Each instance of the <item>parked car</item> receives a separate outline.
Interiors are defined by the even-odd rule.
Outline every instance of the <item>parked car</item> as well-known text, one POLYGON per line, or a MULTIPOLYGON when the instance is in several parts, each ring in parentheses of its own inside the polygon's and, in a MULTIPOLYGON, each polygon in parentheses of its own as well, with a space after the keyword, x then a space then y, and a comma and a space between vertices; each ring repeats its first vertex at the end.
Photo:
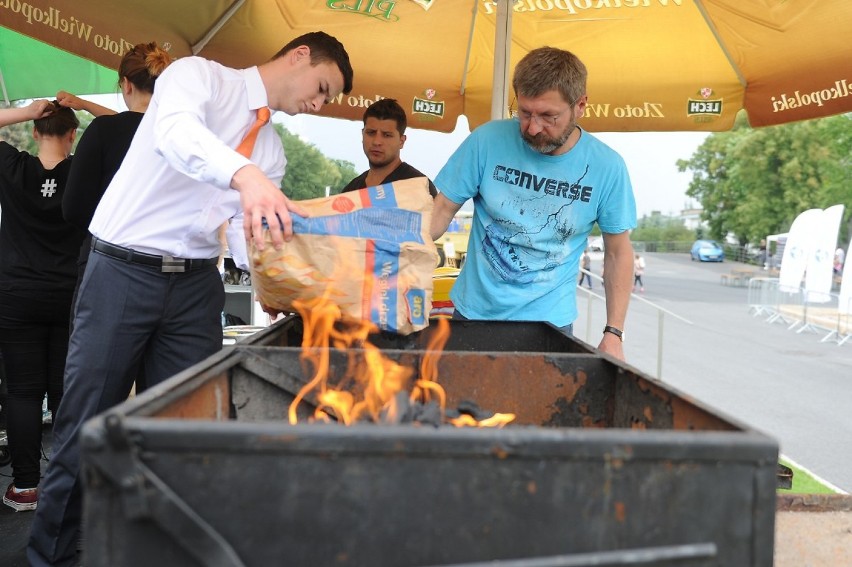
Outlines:
POLYGON ((693 261, 698 260, 703 262, 710 261, 723 262, 725 256, 723 248, 715 241, 702 239, 695 241, 691 248, 690 254, 693 261))

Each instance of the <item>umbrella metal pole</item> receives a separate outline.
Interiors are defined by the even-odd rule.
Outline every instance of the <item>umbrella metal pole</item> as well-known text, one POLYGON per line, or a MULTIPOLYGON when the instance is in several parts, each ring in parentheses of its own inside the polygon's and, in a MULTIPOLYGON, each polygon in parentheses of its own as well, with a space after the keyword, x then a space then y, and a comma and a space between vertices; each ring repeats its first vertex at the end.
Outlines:
POLYGON ((462 71, 462 79, 460 89, 460 94, 463 95, 465 94, 468 71, 474 33, 475 28, 478 0, 475 0, 472 4, 472 10, 471 23, 467 48, 464 64, 464 67, 462 71))
POLYGON ((11 105, 6 87, 5 81, 3 77, 2 70, 0 70, 0 87, 2 87, 3 98, 5 102, 7 107, 11 105))
POLYGON ((491 117, 494 121, 506 118, 508 106, 509 60, 510 62, 512 10, 509 5, 509 0, 497 0, 495 40, 492 98, 491 117))
POLYGON ((209 29, 201 40, 191 46, 193 55, 197 55, 234 15, 244 4, 246 0, 236 0, 222 15, 213 26, 209 29))

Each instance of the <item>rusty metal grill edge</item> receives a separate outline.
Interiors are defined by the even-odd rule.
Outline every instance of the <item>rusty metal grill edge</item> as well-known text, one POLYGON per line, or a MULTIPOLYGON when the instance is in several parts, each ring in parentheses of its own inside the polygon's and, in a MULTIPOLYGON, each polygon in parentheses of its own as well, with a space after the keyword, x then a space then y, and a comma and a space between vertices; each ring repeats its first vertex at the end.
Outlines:
MULTIPOLYGON (((289 321, 246 343, 229 348, 86 424, 82 436, 86 471, 86 565, 314 565, 395 566, 460 565, 499 560, 525 565, 772 565, 777 443, 619 362, 544 328, 525 323, 504 328, 512 336, 538 337, 532 345, 554 346, 563 352, 479 352, 463 348, 477 345, 487 328, 474 323, 452 327, 456 343, 442 357, 438 375, 452 405, 467 397, 492 410, 518 413, 518 425, 492 430, 375 425, 286 425, 284 413, 304 380, 297 347, 298 325, 289 321)), ((394 338, 385 355, 416 366, 421 355, 416 338, 394 338)))

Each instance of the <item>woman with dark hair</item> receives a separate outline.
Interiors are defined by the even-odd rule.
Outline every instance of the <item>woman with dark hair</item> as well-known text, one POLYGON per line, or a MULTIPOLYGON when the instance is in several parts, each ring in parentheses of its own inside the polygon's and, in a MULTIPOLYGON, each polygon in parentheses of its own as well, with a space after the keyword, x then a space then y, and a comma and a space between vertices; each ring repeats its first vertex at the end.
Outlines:
MULTIPOLYGON (((63 221, 61 203, 71 165, 70 153, 79 123, 73 111, 46 100, 37 100, 25 107, 0 109, 0 127, 30 120, 34 121, 33 136, 38 146, 37 157, 17 149, 0 140, 0 203, 2 218, 0 225, 0 349, 5 367, 8 390, 7 405, 7 434, 12 461, 13 481, 6 489, 2 502, 18 511, 36 509, 41 472, 42 402, 47 394, 49 409, 55 414, 63 392, 63 376, 68 343, 68 314, 76 280, 75 260, 85 232, 63 221)), ((82 107, 95 115, 112 111, 91 102, 82 107)))
MULTIPOLYGON (((171 62, 170 55, 155 43, 156 42, 138 44, 124 55, 118 69, 120 90, 128 111, 97 118, 88 126, 77 147, 62 203, 62 210, 65 220, 85 231, 87 235, 80 250, 78 269, 78 287, 84 273, 91 245, 91 235, 87 233, 89 225, 100 200, 122 161, 149 104, 157 78, 171 62)), ((60 92, 58 98, 60 105, 78 109, 86 102, 68 93, 60 92)))

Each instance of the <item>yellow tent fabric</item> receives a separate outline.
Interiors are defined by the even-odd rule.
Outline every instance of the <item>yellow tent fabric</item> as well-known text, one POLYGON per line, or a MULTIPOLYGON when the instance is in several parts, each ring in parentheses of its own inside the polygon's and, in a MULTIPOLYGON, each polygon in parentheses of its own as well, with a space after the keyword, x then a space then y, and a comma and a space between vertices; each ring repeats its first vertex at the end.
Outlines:
MULTIPOLYGON (((511 26, 508 73, 528 50, 546 44, 572 50, 589 66, 589 109, 580 123, 590 131, 722 131, 730 128, 738 111, 745 108, 752 126, 764 126, 852 111, 852 44, 849 40, 852 5, 848 0, 321 0, 151 0, 142 2, 35 0, 0 0, 0 24, 113 69, 124 51, 136 42, 159 41, 177 57, 197 54, 236 67, 252 66, 273 56, 288 40, 307 31, 324 30, 342 41, 350 54, 355 72, 355 89, 322 110, 324 115, 359 120, 367 104, 381 97, 397 98, 408 110, 412 127, 452 132, 459 114, 466 114, 472 128, 491 118, 495 49, 495 29, 511 26), (497 19, 501 2, 509 19, 497 19)), ((510 100, 499 108, 508 116, 510 100)))

